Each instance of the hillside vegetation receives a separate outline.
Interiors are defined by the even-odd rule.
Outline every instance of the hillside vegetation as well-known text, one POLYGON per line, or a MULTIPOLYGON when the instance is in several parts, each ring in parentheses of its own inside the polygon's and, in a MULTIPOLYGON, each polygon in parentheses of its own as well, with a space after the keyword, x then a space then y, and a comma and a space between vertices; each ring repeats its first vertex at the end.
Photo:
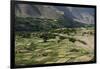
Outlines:
POLYGON ((15 27, 16 31, 48 31, 53 29, 62 28, 73 28, 80 27, 91 26, 93 25, 89 24, 91 25, 82 23, 77 22, 73 22, 69 20, 61 18, 62 19, 48 19, 44 18, 46 19, 42 18, 38 18, 26 17, 25 18, 23 17, 16 17, 16 24, 15 22, 16 26, 15 27))
POLYGON ((60 63, 81 62, 90 61, 94 61, 94 27, 90 25, 85 25, 78 23, 77 24, 71 23, 66 23, 60 19, 53 20, 51 19, 32 18, 17 18, 16 21, 15 30, 16 28, 15 37, 16 35, 15 40, 15 61, 16 65, 25 65, 42 64, 60 63))

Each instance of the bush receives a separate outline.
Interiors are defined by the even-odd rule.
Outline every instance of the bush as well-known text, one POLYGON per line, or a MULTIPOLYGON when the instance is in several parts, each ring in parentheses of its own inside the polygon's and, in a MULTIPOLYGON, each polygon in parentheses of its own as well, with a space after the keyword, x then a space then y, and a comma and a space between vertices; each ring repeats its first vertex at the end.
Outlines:
POLYGON ((40 39, 41 38, 45 41, 43 42, 47 42, 48 38, 48 34, 47 36, 48 33, 44 33, 40 35, 40 39))
POLYGON ((70 52, 79 52, 79 50, 74 48, 75 49, 71 49, 70 52))
POLYGON ((75 38, 69 38, 69 42, 70 41, 74 43, 76 40, 75 38))
POLYGON ((31 34, 26 32, 24 33, 22 33, 22 38, 30 38, 31 36, 31 34))
POLYGON ((86 45, 87 43, 81 40, 77 40, 80 42, 81 42, 81 43, 86 45))
POLYGON ((62 40, 67 38, 63 36, 59 36, 61 40, 62 40))

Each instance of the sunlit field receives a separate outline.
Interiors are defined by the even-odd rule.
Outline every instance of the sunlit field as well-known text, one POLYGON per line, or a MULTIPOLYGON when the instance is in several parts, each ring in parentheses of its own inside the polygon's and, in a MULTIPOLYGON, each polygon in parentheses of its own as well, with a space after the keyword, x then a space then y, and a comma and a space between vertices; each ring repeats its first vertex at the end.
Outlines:
POLYGON ((83 28, 85 27, 82 27, 78 28, 62 28, 56 29, 46 32, 16 32, 15 49, 15 59, 16 65, 26 65, 43 64, 60 63, 67 63, 74 62, 78 62, 93 61, 94 53, 94 29, 93 27, 83 28))

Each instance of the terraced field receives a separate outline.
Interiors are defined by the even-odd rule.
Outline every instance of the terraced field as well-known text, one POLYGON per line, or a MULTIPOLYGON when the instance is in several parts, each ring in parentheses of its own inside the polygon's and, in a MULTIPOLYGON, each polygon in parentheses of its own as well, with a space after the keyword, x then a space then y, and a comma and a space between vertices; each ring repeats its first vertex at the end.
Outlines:
MULTIPOLYGON (((16 34, 15 49, 15 61, 16 65, 26 65, 43 64, 60 63, 65 63, 76 62, 93 61, 94 57, 94 34, 91 34, 87 33, 83 34, 84 32, 84 30, 79 30, 81 31, 77 31, 77 33, 73 35, 68 36, 68 34, 66 33, 57 33, 59 35, 54 37, 56 38, 52 38, 48 39, 45 43, 43 39, 44 38, 42 38, 35 36, 27 37, 29 38, 24 37, 20 37, 20 36, 16 34), (65 37, 63 38, 65 39, 60 39, 61 36, 65 37)), ((88 30, 91 31, 93 30, 88 30)), ((55 33, 51 33, 54 34, 55 34, 55 33)), ((86 29, 85 30, 86 32, 86 29)))

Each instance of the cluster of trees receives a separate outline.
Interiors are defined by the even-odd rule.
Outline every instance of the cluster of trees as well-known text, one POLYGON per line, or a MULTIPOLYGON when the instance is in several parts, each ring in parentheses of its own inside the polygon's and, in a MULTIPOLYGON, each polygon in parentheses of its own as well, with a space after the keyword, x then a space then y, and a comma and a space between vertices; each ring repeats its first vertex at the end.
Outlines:
POLYGON ((15 22, 15 27, 16 31, 48 31, 49 30, 58 28, 63 27, 62 24, 63 21, 60 19, 45 19, 39 18, 25 17, 27 18, 21 17, 16 17, 15 22))
POLYGON ((36 37, 41 38, 45 41, 43 42, 47 42, 47 40, 53 38, 54 40, 55 36, 58 36, 56 35, 51 33, 45 32, 27 32, 23 31, 25 32, 16 32, 16 35, 22 38, 30 38, 35 36, 36 37))
MULTIPOLYGON (((44 42, 48 42, 46 41, 51 38, 55 38, 56 35, 52 34, 53 33, 58 33, 59 35, 59 33, 71 35, 72 33, 75 34, 77 33, 77 30, 73 27, 79 27, 83 26, 84 27, 88 27, 84 24, 75 22, 73 23, 72 21, 63 19, 47 19, 39 18, 25 17, 26 18, 22 17, 16 17, 15 22, 15 30, 18 32, 22 32, 20 33, 16 33, 23 38, 30 38, 31 36, 35 36, 41 38, 43 38, 44 42), (43 32, 41 33, 29 33, 31 32, 43 32), (48 33, 49 30, 50 33, 48 33)), ((70 40, 74 42, 74 40, 72 39, 70 40)))
POLYGON ((60 29, 51 30, 52 33, 59 33, 66 34, 70 35, 72 33, 76 34, 77 33, 77 29, 73 28, 58 28, 60 29))
POLYGON ((53 19, 39 18, 25 17, 26 18, 22 17, 16 17, 15 20, 15 27, 16 31, 47 31, 59 28, 70 28, 83 27, 88 26, 86 24, 75 22, 70 21, 70 20, 62 18, 60 19, 53 19))

